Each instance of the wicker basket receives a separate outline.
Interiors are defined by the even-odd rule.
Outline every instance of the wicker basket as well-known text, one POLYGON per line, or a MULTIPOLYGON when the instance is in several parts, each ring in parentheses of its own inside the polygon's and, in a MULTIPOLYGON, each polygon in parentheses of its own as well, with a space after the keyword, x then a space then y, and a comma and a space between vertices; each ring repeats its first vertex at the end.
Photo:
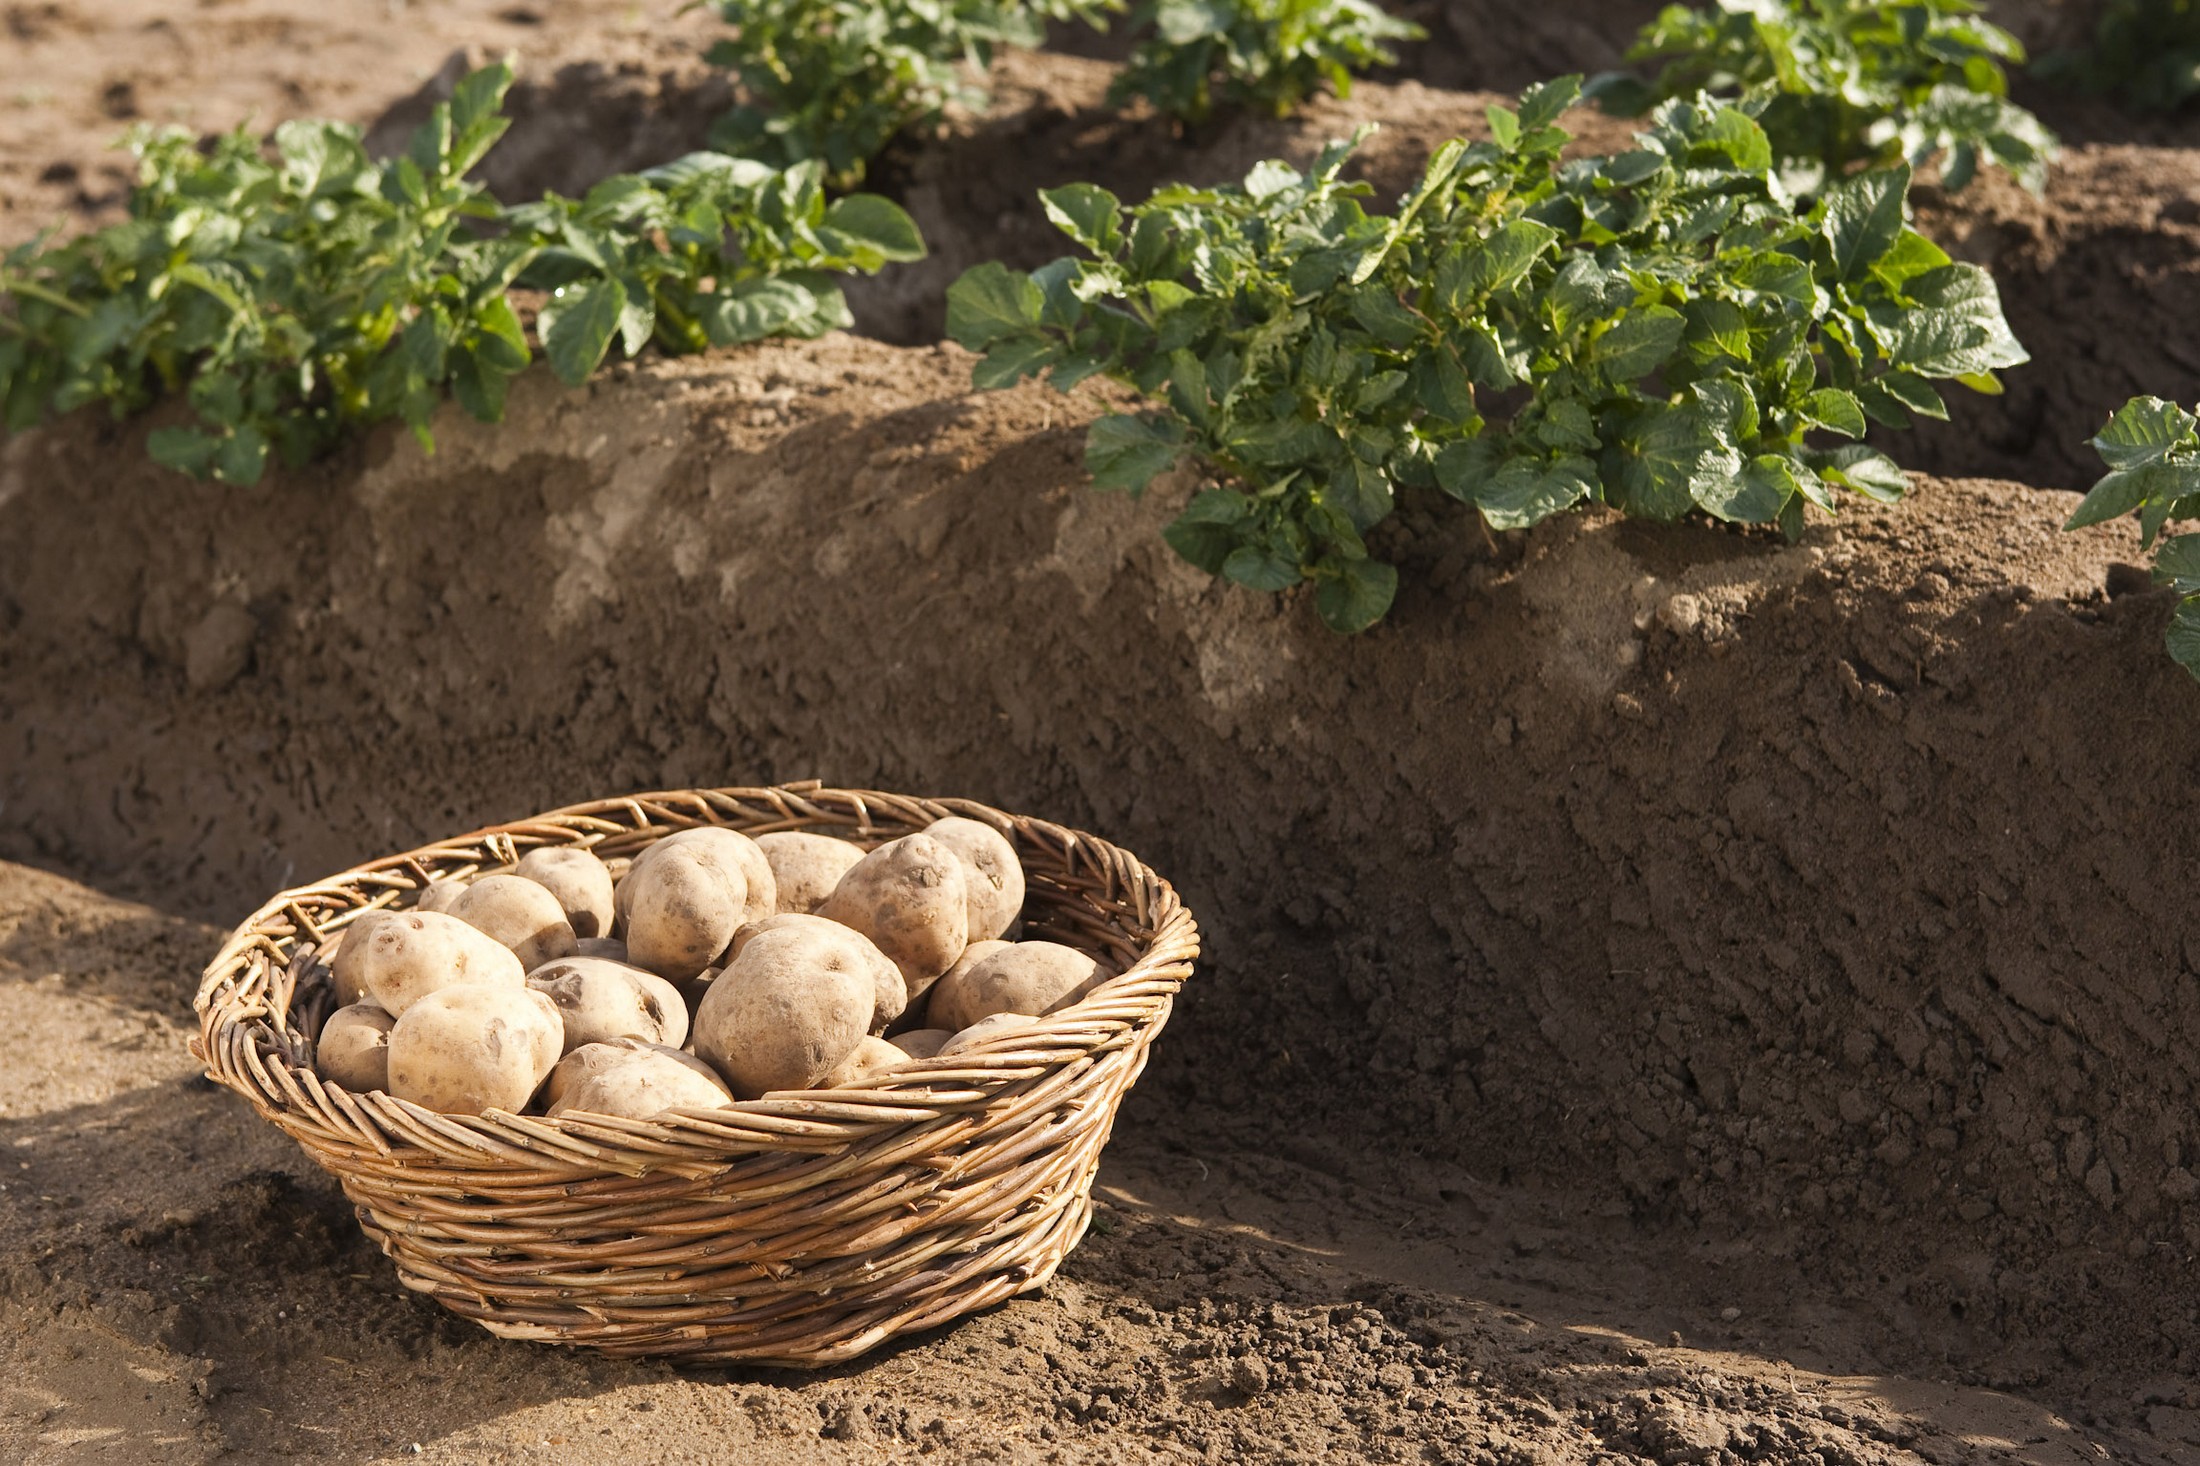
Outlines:
POLYGON ((192 1047, 214 1080, 238 1092, 338 1178, 368 1234, 395 1260, 401 1281, 503 1337, 586 1345, 608 1353, 819 1366, 850 1360, 898 1333, 928 1328, 1043 1285, 1088 1226, 1091 1183, 1119 1101, 1139 1074, 1197 953, 1197 927, 1169 884, 1128 854, 1087 834, 964 802, 800 786, 682 791, 583 804, 388 858, 273 898, 231 937, 206 971, 195 1003, 202 1028, 192 1047), (310 1067, 311 1040, 332 1001, 315 949, 365 910, 411 904, 428 881, 508 865, 537 845, 579 845, 614 859, 682 829, 714 823, 749 832, 824 829, 871 842, 894 838, 950 814, 986 820, 1015 844, 1027 872, 1026 932, 1079 947, 1122 971, 1072 1008, 972 1051, 899 1067, 871 1084, 639 1122, 512 1115, 449 1118, 379 1092, 356 1096, 320 1080, 310 1067))

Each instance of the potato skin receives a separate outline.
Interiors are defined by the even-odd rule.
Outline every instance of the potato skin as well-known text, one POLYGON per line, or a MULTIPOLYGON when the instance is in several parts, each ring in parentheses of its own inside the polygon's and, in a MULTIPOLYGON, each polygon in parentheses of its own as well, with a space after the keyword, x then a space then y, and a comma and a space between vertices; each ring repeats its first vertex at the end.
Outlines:
POLYGON ((934 1057, 954 1035, 948 1030, 935 1028, 914 1029, 891 1037, 886 1041, 900 1050, 909 1060, 920 1060, 934 1057))
POLYGON ((616 938, 605 936, 577 938, 575 955, 608 960, 630 965, 628 949, 624 942, 616 938))
POLYGON ((644 1049, 624 1052, 621 1057, 585 1075, 563 1091, 560 1099, 547 1110, 552 1117, 579 1112, 646 1121, 669 1110, 704 1110, 724 1108, 733 1103, 730 1093, 714 1075, 707 1077, 668 1056, 678 1050, 644 1049))
POLYGON ((356 917, 342 932, 333 957, 329 959, 330 982, 338 1007, 355 1005, 367 996, 362 976, 363 957, 367 944, 367 935, 374 925, 398 913, 387 910, 373 910, 356 917))
POLYGON ((769 862, 751 838, 739 832, 712 825, 685 830, 662 838, 636 856, 615 890, 614 902, 619 934, 623 934, 630 904, 628 889, 634 875, 672 851, 682 851, 725 872, 739 893, 739 924, 763 919, 776 911, 776 885, 769 862))
POLYGON ((964 863, 969 942, 1001 938, 1021 914, 1027 887, 1020 861, 1009 841, 989 824, 963 817, 950 817, 935 822, 923 833, 947 846, 964 863))
POLYGON ((388 1043, 395 1020, 372 1001, 353 1004, 337 1009, 324 1024, 315 1049, 315 1072, 356 1095, 388 1089, 388 1043))
POLYGON ((563 1028, 551 999, 526 987, 463 982, 440 988, 419 999, 399 1017, 389 1037, 389 1094, 449 1115, 480 1115, 493 1108, 516 1112, 522 1110, 559 1059, 563 1028))
POLYGON ((876 983, 858 949, 808 930, 783 928, 756 935, 705 991, 694 1025, 694 1051, 720 1073, 737 1097, 751 1099, 773 1091, 817 1088, 864 1040, 876 1003, 876 983))
POLYGON ((695 842, 676 846, 667 841, 644 853, 618 889, 621 916, 630 962, 674 982, 689 982, 714 962, 742 924, 746 889, 744 875, 695 842))
POLYGON ((909 1061, 909 1056, 896 1045, 882 1038, 866 1036, 858 1045, 822 1082, 819 1087, 830 1088, 859 1084, 875 1073, 909 1061))
POLYGON ((1013 1012, 1003 1012, 991 1015, 954 1034, 941 1048, 935 1057, 949 1057, 992 1039, 1010 1030, 1035 1024, 1038 1020, 1033 1015, 1013 1012))
POLYGON ((807 832, 785 831, 756 836, 755 842, 773 871, 776 891, 775 910, 781 914, 812 914, 850 869, 861 860, 866 852, 850 841, 807 832))
MULTIPOLYGON (((996 952, 1007 950, 1013 943, 998 939, 972 941, 951 968, 928 989, 925 1002, 920 1010, 913 1004, 908 1020, 913 1028, 919 1024, 932 1025, 934 1011, 945 1001, 939 995, 944 991, 959 990, 969 969, 996 952)), ((949 1034, 957 1031, 963 1024, 940 1024, 949 1034)))
POLYGON ((998 1012, 1046 1014, 1072 1002, 1101 971, 1092 957, 1064 945, 1043 940, 1010 944, 985 956, 959 972, 953 985, 943 981, 928 1000, 927 1016, 932 1025, 960 1031, 998 1012))
POLYGON ((564 1096, 584 1079, 618 1063, 637 1053, 654 1053, 686 1067, 712 1084, 730 1101, 731 1093, 714 1069, 692 1054, 681 1049, 631 1038, 622 1038, 603 1042, 587 1044, 571 1050, 555 1065, 541 1087, 538 1097, 545 1109, 553 1113, 564 1096))
POLYGON ((688 1035, 689 1015, 685 1000, 674 985, 642 968, 574 955, 544 964, 527 974, 527 986, 548 996, 559 1010, 563 1027, 563 1052, 568 1053, 584 1045, 626 1038, 678 1047, 688 1035))
POLYGON ((448 913, 476 927, 513 950, 527 972, 551 961, 575 955, 577 939, 559 899, 544 885, 517 875, 495 874, 479 878, 449 906, 448 913))
POLYGON ((818 916, 787 912, 743 927, 734 937, 730 951, 735 959, 753 936, 773 930, 799 930, 812 932, 821 941, 851 944, 874 979, 877 994, 870 1031, 878 1033, 900 1017, 908 1004, 905 981, 899 968, 862 935, 838 923, 818 916))
POLYGON ((374 1001, 394 1017, 401 1018, 411 1005, 444 986, 460 982, 524 988, 524 970, 518 957, 508 948, 466 922, 444 913, 414 911, 399 913, 373 927, 361 952, 359 978, 374 1001))
POLYGON ((413 909, 420 911, 447 913, 449 909, 468 889, 467 883, 456 879, 434 880, 421 892, 413 909))
POLYGON ((966 883, 961 862, 949 848, 921 833, 882 844, 850 869, 816 913, 861 933, 901 969, 912 1001, 953 965, 967 945, 968 916, 966 883))
POLYGON ((608 936, 614 917, 614 886, 609 870, 592 852, 577 847, 543 846, 526 853, 513 869, 513 874, 544 886, 557 898, 577 941, 608 936))

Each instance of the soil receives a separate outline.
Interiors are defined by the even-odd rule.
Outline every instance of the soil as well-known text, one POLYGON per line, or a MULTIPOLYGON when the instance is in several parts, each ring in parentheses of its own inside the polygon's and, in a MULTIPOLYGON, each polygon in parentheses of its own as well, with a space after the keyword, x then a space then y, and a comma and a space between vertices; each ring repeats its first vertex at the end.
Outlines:
MULTIPOLYGON (((2161 895, 2192 884, 2200 691, 2160 651, 2167 610, 2126 527, 2059 533, 2086 470, 2077 442, 2128 392, 2195 397, 2165 332, 2199 259, 2191 156, 2169 139, 2076 147, 2043 201, 1992 185, 1920 203, 1925 228, 1994 268, 2039 364, 1897 450, 1928 471, 1910 503, 1814 525, 1801 543, 1584 516, 1509 537, 1420 503, 1394 529, 1407 589, 1384 628, 1339 641, 1301 605, 1211 585, 1158 543, 1186 477, 1137 502, 1091 493, 1078 463, 1101 391, 971 393, 965 352, 928 343, 920 290, 906 283, 860 294, 862 337, 623 366, 581 392, 526 378, 501 431, 449 417, 432 458, 394 432, 250 491, 183 482, 147 464, 141 424, 77 419, 0 445, 0 856, 0 1083, 0 1453, 27 1459, 666 1459, 1733 1461, 2200 1461, 2200 1136, 2192 1122, 2200 951, 2161 895), (496 1341, 397 1291, 333 1186, 182 1054, 190 990, 219 930, 275 889, 423 839, 618 789, 806 778, 978 797, 1104 831, 1174 877, 1203 921, 1210 955, 1126 1110, 1101 1175, 1102 1222, 1046 1292, 819 1377, 670 1370, 496 1341)), ((1016 200, 1065 177, 1221 176, 1377 117, 1367 176, 1386 190, 1488 100, 1416 81, 1366 84, 1305 120, 1182 138, 1097 114, 1098 63, 1046 55, 1003 65, 1000 110, 881 168, 953 261, 1053 247, 1016 200)), ((559 171, 643 163, 716 102, 684 32, 574 5, 517 97, 511 187, 574 186, 559 171)), ((287 16, 317 43, 281 49, 238 33, 144 94, 241 110, 416 114, 448 53, 517 23, 460 5, 406 30, 336 6, 287 16), (357 66, 389 30, 382 86, 357 66)), ((29 160, 83 146, 93 85, 162 34, 45 18, 36 42, 0 55, 0 91, 48 77, 54 116, 0 147, 12 222, 56 199, 29 160)), ((1542 7, 1518 62, 1592 8, 1542 7)), ((1499 56, 1459 84, 1512 86, 1499 56)))

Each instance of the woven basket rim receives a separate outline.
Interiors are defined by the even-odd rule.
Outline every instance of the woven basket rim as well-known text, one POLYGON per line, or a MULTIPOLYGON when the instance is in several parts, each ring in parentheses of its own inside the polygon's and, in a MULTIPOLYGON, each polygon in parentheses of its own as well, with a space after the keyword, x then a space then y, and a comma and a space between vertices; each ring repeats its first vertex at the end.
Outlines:
MULTIPOLYGON (((1127 852, 1087 832, 957 798, 923 798, 809 782, 654 791, 578 803, 363 862, 328 878, 278 892, 235 928, 204 970, 194 1004, 201 1028, 189 1045, 213 1081, 241 1094, 265 1117, 324 1155, 330 1147, 413 1168, 428 1159, 467 1173, 531 1171, 559 1178, 715 1173, 759 1152, 815 1151, 823 1158, 857 1140, 987 1107, 1012 1085, 1045 1078, 1158 1029, 1198 953, 1198 927, 1168 882, 1127 852), (558 845, 626 852, 685 828, 718 823, 758 834, 774 829, 835 829, 862 839, 895 837, 951 814, 982 820, 1015 843, 1029 870, 1037 854, 1119 895, 1122 916, 1149 935, 1142 942, 1104 941, 1098 905, 1078 922, 1089 941, 1131 959, 1077 1004, 947 1057, 909 1061, 857 1085, 636 1120, 572 1112, 557 1118, 492 1110, 480 1116, 445 1115, 379 1091, 354 1095, 313 1072, 310 1039, 291 1022, 293 1000, 327 939, 366 911, 404 906, 434 878, 511 865, 528 849, 558 845)), ((1035 1105, 1057 1086, 1043 1083, 1032 1093, 1035 1105)), ((1063 899, 1062 920, 1077 917, 1074 902, 1063 899)), ((1051 880, 1043 863, 1035 892, 1051 880)))

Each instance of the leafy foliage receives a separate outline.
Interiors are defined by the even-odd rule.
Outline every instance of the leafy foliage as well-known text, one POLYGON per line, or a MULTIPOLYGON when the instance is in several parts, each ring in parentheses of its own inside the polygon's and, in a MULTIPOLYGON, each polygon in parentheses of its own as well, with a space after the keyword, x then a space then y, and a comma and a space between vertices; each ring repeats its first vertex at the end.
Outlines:
POLYGON ((2023 62, 2023 47, 2012 35, 1982 18, 1975 0, 1717 0, 1713 9, 1672 5, 1642 31, 1628 59, 1665 61, 1654 82, 1618 75, 1599 78, 1591 90, 1611 112, 1639 116, 1658 100, 1709 91, 1752 109, 1781 159, 1835 177, 1855 167, 1906 161, 1915 168, 1941 155, 1944 186, 1960 190, 1984 163, 2001 166, 2034 192, 2041 190, 2058 142, 2034 115, 2008 100, 2005 64, 2023 62))
POLYGON ((1862 443, 1815 447, 1814 429, 1845 437, 1946 412, 1931 378, 1999 391, 1993 372, 2024 360, 1985 272, 1956 262, 1903 224, 1907 169, 1872 172, 1836 185, 1805 215, 1782 189, 1764 133, 1743 111, 1705 101, 1667 103, 1632 152, 1562 165, 1560 115, 1579 93, 1571 77, 1490 111, 1494 141, 1444 144, 1394 215, 1369 214, 1365 187, 1340 179, 1352 145, 1334 144, 1307 175, 1268 161, 1231 189, 1164 188, 1135 209, 1084 183, 1043 194, 1049 217, 1091 256, 1058 260, 1031 275, 980 265, 949 291, 949 334, 983 355, 974 379, 995 388, 1044 371, 1063 390, 1098 374, 1130 384, 1162 405, 1153 414, 1105 416, 1090 429, 1087 460, 1098 486, 1138 491, 1187 452, 1206 460, 1220 480, 1196 495, 1166 537, 1190 561, 1245 585, 1274 591, 1312 579, 1322 617, 1340 632, 1361 630, 1387 612, 1397 577, 1366 545, 1402 488, 1436 486, 1508 530, 1589 501, 1662 520, 1693 511, 1800 532, 1805 502, 1831 510, 1837 488, 1891 501, 1906 490, 1896 465, 1862 443))
POLYGON ((2200 679, 2200 534, 2160 538, 2168 523, 2200 518, 2200 418, 2174 403, 2150 396, 2132 399, 2116 412, 2092 442, 2110 471, 2093 486, 2064 527, 2073 530, 2134 514, 2139 519, 2143 547, 2156 548, 2155 579, 2174 588, 2182 599, 2167 634, 2172 657, 2200 679))
POLYGON ((781 166, 821 160, 835 188, 859 183, 870 160, 902 129, 935 123, 950 102, 978 111, 989 101, 981 76, 999 47, 1038 47, 1047 21, 1077 19, 1097 25, 1121 0, 708 0, 737 35, 712 47, 707 60, 733 69, 751 100, 722 119, 712 138, 713 147, 781 166))
POLYGON ((2043 76, 2149 111, 2170 111, 2184 106, 2200 95, 2200 0, 2108 0, 2088 46, 2043 57, 2035 69, 2043 76))
POLYGON ((1133 96, 1145 96, 1160 112, 1191 122, 1204 121, 1216 107, 1257 109, 1285 117, 1326 83, 1341 96, 1350 94, 1352 72, 1397 61, 1384 42, 1423 38, 1422 28, 1391 16, 1371 0, 1146 0, 1136 21, 1151 30, 1111 86, 1110 100, 1119 104, 1133 96))
POLYGON ((532 358, 511 288, 526 284, 555 292, 536 323, 555 371, 575 384, 598 366, 616 337, 630 356, 653 339, 676 352, 779 334, 814 335, 846 321, 845 303, 824 271, 869 270, 923 253, 913 225, 895 205, 860 195, 827 206, 815 165, 781 172, 747 161, 702 153, 646 174, 609 179, 579 202, 555 198, 509 211, 464 177, 506 130, 498 109, 511 75, 501 64, 470 74, 390 164, 370 160, 354 127, 326 122, 288 122, 274 133, 272 154, 242 130, 202 152, 180 131, 134 134, 141 170, 128 221, 56 246, 33 241, 0 258, 0 419, 11 432, 97 401, 124 415, 182 391, 197 421, 155 431, 148 447, 165 465, 242 484, 258 479, 271 453, 301 464, 353 426, 400 418, 430 447, 429 422, 446 394, 484 422, 500 419, 509 382, 532 358))

